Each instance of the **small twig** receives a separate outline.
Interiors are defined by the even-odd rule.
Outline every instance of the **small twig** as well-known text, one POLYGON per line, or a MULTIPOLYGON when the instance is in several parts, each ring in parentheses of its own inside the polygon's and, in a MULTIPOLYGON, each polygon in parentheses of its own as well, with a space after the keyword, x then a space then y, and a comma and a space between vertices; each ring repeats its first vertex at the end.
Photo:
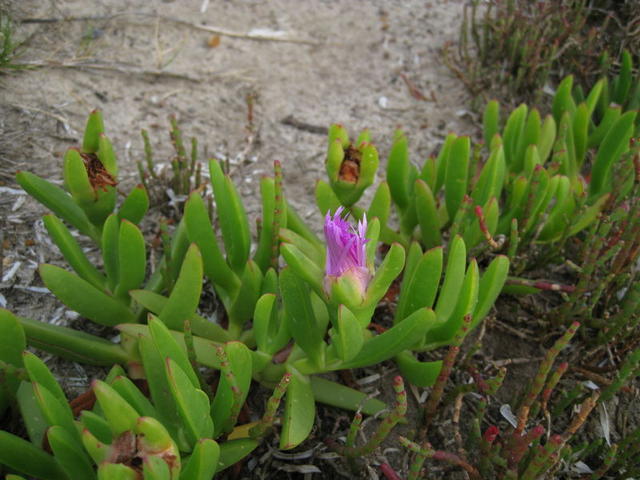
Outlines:
POLYGON ((284 125, 290 126, 297 129, 311 133, 315 134, 324 135, 328 135, 328 128, 326 127, 311 124, 295 119, 292 114, 287 116, 280 121, 284 125))
MULTIPOLYGON (((22 65, 37 68, 47 68, 86 69, 105 71, 111 71, 131 75, 137 75, 147 77, 177 79, 197 83, 201 83, 206 81, 202 78, 185 74, 160 70, 150 70, 128 65, 106 64, 83 62, 34 61, 31 61, 20 64, 22 65)), ((237 72, 230 71, 226 72, 215 72, 207 73, 207 77, 211 76, 224 77, 237 75, 237 72)))

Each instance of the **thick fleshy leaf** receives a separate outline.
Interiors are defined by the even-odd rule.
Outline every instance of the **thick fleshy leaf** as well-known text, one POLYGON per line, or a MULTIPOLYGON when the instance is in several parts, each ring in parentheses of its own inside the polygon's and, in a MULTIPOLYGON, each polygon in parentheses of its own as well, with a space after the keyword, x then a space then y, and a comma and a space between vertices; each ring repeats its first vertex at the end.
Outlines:
POLYGON ((386 182, 381 182, 376 191, 367 212, 367 218, 372 219, 377 217, 381 225, 386 225, 390 214, 391 202, 391 195, 388 183, 386 182))
POLYGON ((155 409, 149 400, 128 377, 120 376, 116 376, 114 380, 110 384, 113 389, 130 405, 138 412, 140 416, 148 416, 155 417, 156 413, 155 409))
POLYGON ((492 197, 500 198, 504 182, 506 167, 503 146, 499 147, 491 151, 489 158, 482 169, 478 180, 475 185, 471 196, 475 205, 483 205, 492 197))
POLYGON ((311 303, 309 286, 287 267, 280 273, 280 288, 286 314, 288 328, 297 344, 319 368, 324 364, 325 344, 323 340, 325 333, 324 329, 320 329, 311 303))
POLYGON ((45 438, 46 431, 50 426, 38 404, 34 391, 32 382, 22 381, 16 393, 16 400, 29 438, 34 445, 42 445, 45 438))
POLYGON ((410 272, 406 272, 401 285, 400 293, 394 321, 399 322, 419 309, 424 307, 431 308, 433 305, 440 281, 443 264, 443 247, 437 247, 427 251, 422 255, 410 272))
POLYGON ((607 193, 610 187, 611 177, 611 171, 613 166, 624 152, 628 150, 630 139, 634 131, 634 124, 637 112, 630 111, 621 116, 611 128, 607 134, 599 148, 594 161, 591 174, 591 181, 589 187, 589 197, 592 203, 596 198, 603 193, 607 193))
POLYGON ((228 329, 232 338, 237 338, 243 330, 246 322, 250 320, 254 311, 256 302, 261 292, 262 280, 262 271, 258 265, 250 259, 246 265, 246 267, 240 278, 241 282, 238 292, 232 304, 228 310, 229 325, 228 329))
POLYGON ((135 224, 123 219, 120 224, 118 246, 118 265, 119 279, 116 291, 116 296, 129 300, 128 291, 139 288, 144 280, 147 263, 145 241, 141 232, 135 224))
POLYGON ((136 317, 127 307, 117 300, 107 295, 76 275, 54 265, 42 264, 39 269, 40 274, 47 288, 67 306, 97 323, 108 326, 114 326, 121 323, 136 323, 136 317))
POLYGON ((323 278, 324 276, 323 269, 316 264, 304 253, 295 245, 284 243, 281 247, 281 252, 287 264, 294 273, 300 278, 307 282, 314 290, 318 294, 323 294, 323 278))
POLYGON ((32 381, 34 395, 39 408, 42 413, 45 420, 51 426, 59 426, 63 428, 78 440, 80 439, 77 429, 75 425, 72 412, 66 400, 62 401, 60 400, 46 388, 32 381))
POLYGON ((516 173, 521 172, 523 158, 517 158, 517 150, 518 142, 522 134, 527 116, 528 108, 525 104, 522 104, 512 112, 507 120, 504 130, 503 137, 504 150, 506 163, 509 171, 516 173))
POLYGON ((555 121, 552 115, 547 115, 544 120, 541 129, 537 146, 542 165, 545 163, 551 151, 555 141, 556 132, 557 130, 555 121))
POLYGON ((430 309, 422 308, 406 318, 385 332, 365 342, 359 353, 351 360, 339 366, 340 369, 354 368, 359 368, 379 363, 392 357, 404 350, 409 349, 420 343, 428 329, 432 328, 435 324, 435 313, 430 309))
POLYGON ((16 175, 16 179, 23 189, 33 197, 48 208, 58 216, 76 228, 82 233, 99 242, 100 237, 98 233, 90 222, 87 216, 81 208, 77 205, 69 194, 55 185, 29 172, 21 172, 16 175))
MULTIPOLYGON (((225 342, 231 340, 227 331, 218 324, 194 313, 190 318, 191 329, 194 335, 219 342, 225 342)), ((138 303, 146 309, 157 316, 159 316, 166 305, 169 299, 164 296, 148 290, 133 290, 129 292, 131 297, 138 303)))
POLYGON ((563 115, 567 112, 572 116, 575 111, 576 106, 572 96, 573 80, 573 76, 569 75, 562 80, 556 91, 553 101, 552 109, 554 118, 557 123, 559 123, 563 115))
POLYGON ((93 365, 111 366, 115 363, 127 364, 131 360, 131 356, 124 349, 121 345, 115 344, 105 339, 82 331, 25 318, 19 318, 30 345, 70 360, 93 365))
POLYGON ((440 372, 442 364, 442 360, 427 362, 422 362, 418 360, 407 350, 396 355, 395 360, 398 367, 404 378, 411 383, 419 387, 428 387, 434 384, 440 372))
POLYGON ((198 377, 194 370, 184 347, 178 343, 164 323, 152 316, 150 316, 148 324, 151 336, 163 359, 170 358, 181 368, 183 372, 189 379, 194 388, 199 388, 200 385, 198 377))
POLYGON ((473 322, 471 328, 475 327, 479 322, 483 320, 490 310, 502 289, 506 280, 509 269, 509 260, 507 256, 499 255, 491 262, 482 275, 479 283, 478 298, 473 315, 473 322))
POLYGON ((202 257, 196 245, 192 244, 189 248, 184 260, 177 280, 167 302, 159 315, 159 319, 170 329, 182 331, 184 328, 184 322, 192 317, 195 313, 200 300, 202 288, 202 280, 203 270, 202 257))
POLYGON ((432 192, 427 183, 419 179, 416 181, 414 190, 417 214, 422 239, 422 243, 426 248, 430 248, 438 246, 442 244, 442 239, 440 233, 440 223, 436 203, 432 192))
POLYGON ((69 476, 65 472, 58 462, 50 455, 46 453, 40 448, 25 440, 19 437, 2 430, 0 430, 0 464, 5 465, 28 476, 50 480, 69 480, 69 476))
POLYGON ((359 409, 365 414, 370 415, 374 415, 386 409, 387 405, 383 402, 364 393, 340 384, 315 375, 310 377, 311 387, 316 401, 339 408, 355 411, 359 409))
POLYGON ((288 370, 292 375, 287 391, 283 415, 283 421, 280 439, 280 449, 285 450, 294 448, 307 438, 313 427, 315 419, 315 401, 310 382, 308 377, 300 373, 290 365, 288 370))
POLYGON ((209 164, 212 185, 217 207, 217 213, 228 262, 230 267, 237 272, 242 270, 248 259, 251 240, 247 217, 239 195, 229 177, 223 174, 219 161, 211 160, 209 164))
POLYGON ((171 480, 171 476, 169 468, 165 460, 156 456, 150 455, 143 458, 142 468, 143 478, 150 480, 171 480))
POLYGON ((402 210, 406 209, 409 205, 411 180, 410 175, 410 167, 407 140, 402 131, 396 131, 394 137, 394 141, 389 154, 387 170, 387 181, 393 201, 402 210))
POLYGON ((391 284, 398 276, 404 267, 405 255, 404 247, 394 242, 389 250, 382 263, 377 270, 374 276, 369 283, 364 301, 364 305, 369 306, 376 305, 387 292, 391 284))
POLYGON ((521 134, 516 143, 516 148, 515 152, 516 158, 520 159, 524 157, 526 150, 532 145, 536 145, 539 139, 541 128, 541 122, 540 115, 537 109, 533 108, 528 115, 521 134))
POLYGON ((219 472, 235 464, 248 455, 259 445, 259 441, 249 438, 241 438, 243 439, 228 440, 221 444, 220 445, 220 453, 216 472, 219 472))
POLYGON ((436 305, 435 310, 437 317, 439 323, 446 321, 454 310, 460 293, 460 286, 462 285, 465 274, 466 258, 466 247, 461 237, 456 236, 450 244, 449 249, 444 281, 439 294, 436 305))
POLYGON ((220 456, 220 447, 216 441, 208 438, 199 440, 195 445, 193 452, 189 457, 180 474, 180 480, 211 480, 217 469, 220 456))
POLYGON ((138 224, 142 219, 146 213, 149 207, 149 198, 146 190, 143 185, 138 185, 133 188, 120 207, 118 211, 118 218, 121 220, 127 220, 134 224, 138 224))
POLYGON ((472 313, 477 303, 479 286, 479 271, 476 260, 472 259, 469 265, 463 282, 456 285, 459 292, 455 307, 448 317, 438 317, 439 325, 428 332, 427 337, 425 341, 427 345, 433 343, 450 341, 459 330, 462 325, 464 316, 472 313))
MULTIPOLYGON (((10 312, 4 309, 0 309, 0 360, 8 364, 19 368, 23 366, 23 360, 22 353, 26 348, 26 340, 24 331, 20 325, 18 319, 10 312)), ((11 398, 16 394, 21 381, 15 376, 7 374, 2 379, 3 385, 0 385, 0 417, 2 415, 11 402, 11 398)))
POLYGON ((111 444, 113 440, 113 435, 110 427, 107 421, 100 415, 89 410, 82 410, 79 420, 82 426, 94 436, 96 440, 105 444, 111 444))
POLYGON ((118 436, 126 431, 133 430, 136 424, 138 419, 141 415, 122 397, 110 386, 103 381, 95 380, 92 387, 103 414, 111 429, 114 437, 118 436))
POLYGON ((211 415, 215 428, 215 437, 224 432, 230 432, 234 426, 233 419, 231 417, 232 407, 238 407, 237 402, 241 405, 243 405, 249 391, 252 377, 252 360, 251 353, 247 347, 241 342, 228 342, 224 347, 231 373, 235 378, 235 383, 239 391, 237 395, 233 393, 230 381, 225 375, 221 375, 215 397, 211 405, 211 415))
POLYGON ((278 310, 274 308, 275 305, 276 295, 272 293, 268 293, 261 296, 256 305, 253 317, 253 330, 258 348, 258 350, 272 355, 285 346, 291 337, 289 333, 285 322, 283 322, 278 310))
POLYGON ((99 148, 99 141, 100 135, 104 133, 104 123, 101 110, 95 109, 90 114, 86 123, 83 137, 82 148, 84 152, 91 153, 97 152, 99 148))
POLYGON ((227 263, 220 250, 205 204, 198 192, 194 192, 190 196, 185 206, 184 217, 188 232, 189 239, 196 243, 202 255, 204 272, 211 281, 225 289, 228 295, 232 294, 239 287, 239 280, 227 263))
POLYGON ((446 206, 449 217, 453 219, 458 211, 464 197, 467 192, 470 149, 470 138, 466 137, 458 137, 452 147, 448 160, 445 173, 445 194, 446 206))
POLYGON ((499 133, 499 113, 500 107, 499 102, 495 100, 491 100, 486 105, 483 116, 483 136, 486 147, 488 148, 495 134, 499 133))
POLYGON ((98 466, 98 480, 135 480, 139 479, 139 472, 121 463, 104 463, 98 466))
POLYGON ((107 274, 109 289, 114 292, 119 280, 119 258, 118 254, 120 222, 116 214, 111 214, 106 220, 103 225, 101 245, 102 255, 104 265, 104 269, 107 274))
POLYGON ((48 442, 55 458, 67 473, 70 479, 84 479, 88 480, 95 479, 96 476, 93 465, 76 436, 72 435, 63 428, 59 426, 53 426, 48 430, 47 435, 48 442))
POLYGON ((34 354, 25 350, 22 355, 22 360, 31 382, 36 383, 44 387, 60 402, 66 404, 67 400, 65 394, 57 381, 49 369, 43 361, 34 354))
POLYGON ((315 193, 316 205, 317 205, 321 214, 324 215, 329 211, 333 212, 342 205, 341 201, 328 183, 321 180, 316 181, 315 193))
POLYGON ((363 332, 363 328, 354 314, 344 305, 340 305, 338 310, 337 323, 331 334, 332 344, 336 350, 341 360, 345 362, 355 357, 359 352, 364 342, 363 332))
POLYGON ((191 380, 187 375, 171 358, 167 358, 165 365, 169 385, 177 406, 178 412, 184 426, 191 445, 195 445, 198 440, 202 438, 210 438, 213 434, 214 425, 210 415, 210 408, 209 399, 205 392, 194 386, 191 380))
POLYGON ((48 214, 43 217, 43 221, 49 235, 60 250, 65 259, 77 274, 97 288, 104 289, 106 285, 106 279, 87 258, 80 246, 62 221, 54 215, 48 214))
POLYGON ((104 133, 99 135, 98 150, 96 154, 98 158, 108 173, 114 177, 116 177, 118 172, 117 158, 111 141, 104 133))

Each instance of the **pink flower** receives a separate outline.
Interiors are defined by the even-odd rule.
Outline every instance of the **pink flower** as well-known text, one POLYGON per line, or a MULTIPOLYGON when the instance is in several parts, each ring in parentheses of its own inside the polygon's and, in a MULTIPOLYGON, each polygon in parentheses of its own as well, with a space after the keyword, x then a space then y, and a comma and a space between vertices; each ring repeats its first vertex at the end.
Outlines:
POLYGON ((365 237, 367 226, 366 215, 357 225, 355 229, 351 224, 341 217, 344 207, 339 207, 332 216, 329 211, 325 218, 324 230, 327 246, 325 277, 325 292, 330 293, 331 282, 336 279, 347 275, 352 278, 361 294, 365 292, 372 274, 366 264, 366 254, 365 245, 368 241, 365 237))

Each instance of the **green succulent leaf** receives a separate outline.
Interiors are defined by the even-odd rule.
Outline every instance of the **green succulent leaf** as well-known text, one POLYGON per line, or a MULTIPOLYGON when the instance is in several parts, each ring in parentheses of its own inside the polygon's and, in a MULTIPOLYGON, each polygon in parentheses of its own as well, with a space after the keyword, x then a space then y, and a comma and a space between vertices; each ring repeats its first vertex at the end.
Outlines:
POLYGON ((147 263, 145 241, 142 233, 135 224, 123 219, 120 226, 118 244, 118 264, 119 280, 115 292, 117 296, 128 301, 129 297, 128 292, 139 287, 144 281, 147 263))
POLYGON ((101 110, 96 109, 91 112, 87 120, 85 127, 82 145, 83 152, 94 153, 98 151, 99 147, 99 141, 100 135, 104 133, 104 123, 101 110))
MULTIPOLYGON (((0 360, 6 363, 19 368, 23 367, 23 360, 22 353, 26 348, 26 341, 25 334, 17 318, 10 312, 4 309, 0 309, 0 360)), ((11 403, 11 399, 16 393, 20 384, 20 380, 16 377, 12 375, 5 374, 0 389, 0 417, 11 403)))
POLYGON ((446 206, 449 218, 453 219, 461 205, 464 197, 467 191, 470 149, 470 141, 469 137, 459 137, 452 146, 446 167, 445 176, 445 196, 446 206))
POLYGON ((280 275, 280 288, 286 314, 286 320, 288 328, 297 344, 318 368, 324 366, 325 344, 323 340, 325 332, 319 325, 310 299, 311 291, 308 285, 304 282, 289 268, 285 268, 280 275))
POLYGON ((439 323, 443 323, 450 317, 454 310, 458 301, 460 294, 460 287, 463 283, 465 275, 466 257, 466 247, 462 237, 456 236, 449 245, 449 249, 444 281, 439 293, 435 309, 435 312, 439 323))
POLYGON ((287 390, 283 416, 283 421, 280 439, 280 449, 287 450, 294 448, 307 438, 313 427, 315 419, 315 401, 309 378, 299 372, 290 365, 287 370, 292 374, 287 390))
POLYGON ((392 357, 404 350, 409 349, 420 343, 427 331, 435 325, 435 314, 431 309, 423 308, 418 310, 385 332, 366 341, 360 351, 353 359, 340 365, 339 369, 355 368, 359 368, 379 363, 392 357))
POLYGON ((233 393, 231 380, 222 374, 215 397, 211 405, 211 415, 215 428, 215 437, 224 432, 229 432, 233 429, 235 419, 230 416, 234 407, 239 411, 239 407, 243 405, 248 394, 252 377, 252 358, 250 350, 241 342, 230 342, 225 344, 224 348, 229 364, 230 370, 235 379, 235 384, 239 392, 233 393))
POLYGON ((110 385, 122 398, 138 412, 140 416, 145 416, 156 417, 157 414, 155 409, 149 400, 128 377, 118 375, 110 383, 110 385))
POLYGON ((606 193, 610 190, 611 174, 612 166, 618 161, 622 154, 628 150, 629 146, 629 142, 634 131, 634 124, 637 112, 630 111, 621 116, 610 129, 599 148, 592 168, 591 177, 591 181, 589 187, 589 197, 592 204, 599 195, 606 193))
POLYGON ((499 131, 499 113, 500 107, 499 102, 495 100, 490 100, 486 106, 483 115, 483 135, 485 144, 488 149, 493 138, 499 131))
POLYGON ((79 245, 62 221, 52 214, 48 214, 43 217, 44 224, 50 236, 74 271, 82 278, 90 283, 98 289, 104 289, 106 285, 106 279, 93 265, 88 259, 79 245))
POLYGON ((180 417, 185 428, 191 444, 195 445, 198 440, 202 438, 210 438, 213 434, 214 428, 213 421, 210 415, 210 406, 209 399, 205 392, 194 386, 191 377, 173 360, 167 357, 166 364, 166 372, 169 385, 177 406, 180 417))
POLYGON ((167 302, 161 312, 159 318, 169 329, 182 331, 186 320, 191 319, 195 313, 199 303, 202 289, 202 284, 203 266, 202 257, 196 245, 192 244, 189 248, 186 254, 177 280, 167 302))
POLYGON ((438 246, 442 244, 442 239, 440 233, 440 222, 435 199, 431 190, 427 183, 420 179, 415 182, 415 199, 417 215, 422 239, 422 243, 426 248, 430 248, 438 246))
POLYGON ((414 385, 421 387, 428 387, 434 384, 440 372, 442 365, 442 361, 423 362, 418 360, 407 350, 396 355, 395 360, 398 367, 404 378, 414 385))
POLYGON ((143 185, 138 185, 133 188, 120 207, 118 211, 118 218, 121 220, 127 220, 136 225, 140 222, 146 213, 149 207, 149 199, 147 191, 143 185))
POLYGON ((209 164, 212 185, 217 207, 217 213, 228 262, 230 267, 236 272, 242 271, 248 259, 251 240, 247 217, 239 195, 229 177, 223 174, 219 161, 211 160, 209 164))
POLYGON ((228 440, 221 444, 220 445, 220 452, 218 466, 216 472, 219 472, 235 464, 248 455, 259 445, 259 441, 249 438, 242 438, 240 439, 228 440))
MULTIPOLYGON (((192 331, 197 336, 212 340, 219 342, 225 342, 231 340, 227 331, 218 324, 194 313, 189 319, 192 331)), ((157 316, 159 316, 166 305, 169 299, 164 296, 148 290, 133 290, 129 292, 131 297, 138 303, 146 309, 157 316)))
POLYGON ((98 470, 98 480, 139 480, 139 472, 121 463, 104 463, 99 465, 98 470))
POLYGON ((478 299, 473 314, 472 329, 487 315, 501 291, 505 283, 509 269, 509 260, 507 256, 499 255, 491 262, 482 275, 479 283, 478 294, 478 299))
POLYGON ((91 461, 82 447, 77 436, 72 435, 62 427, 58 426, 52 426, 47 432, 47 439, 55 458, 67 473, 70 479, 84 479, 88 480, 95 479, 96 475, 91 461))
POLYGON ((325 215, 329 212, 333 212, 342 205, 340 200, 332 188, 328 183, 321 180, 316 181, 315 193, 316 205, 317 205, 321 214, 325 215))
POLYGON ((183 468, 180 474, 180 480, 211 480, 217 469, 220 456, 220 447, 216 441, 208 438, 204 438, 197 441, 193 451, 183 468))
POLYGON ((40 274, 47 288, 67 306, 97 323, 108 326, 114 326, 121 323, 135 323, 136 319, 134 314, 122 303, 107 295, 76 275, 54 265, 42 264, 39 269, 40 274))
POLYGON ((425 307, 431 308, 435 299, 439 284, 443 265, 443 247, 437 247, 427 251, 427 252, 420 256, 411 270, 406 272, 401 285, 400 292, 400 296, 397 307, 394 321, 397 323, 421 308, 425 307))
POLYGON ((319 376, 310 376, 311 387, 316 401, 339 408, 355 411, 360 409, 364 414, 371 415, 375 415, 386 409, 387 405, 383 402, 375 398, 371 398, 366 394, 346 386, 326 379, 319 376))
POLYGON ((0 430, 0 464, 5 465, 25 475, 50 480, 69 480, 70 478, 59 463, 50 455, 46 453, 40 448, 29 442, 19 437, 2 430, 0 430))
POLYGON ((331 332, 332 344, 335 348, 340 359, 344 362, 348 361, 355 357, 359 352, 364 342, 363 330, 361 325, 355 315, 344 305, 339 306, 336 327, 331 332))
POLYGON ((189 239, 197 245, 202 255, 204 272, 211 281, 220 286, 227 292, 227 295, 231 295, 235 292, 239 285, 239 280, 236 275, 231 269, 224 258, 218 245, 205 204, 198 192, 194 192, 190 196, 185 206, 184 217, 188 232, 189 239))
POLYGON ((103 414, 109 425, 112 431, 113 436, 117 437, 126 431, 133 430, 136 425, 138 419, 141 415, 114 389, 106 383, 99 380, 95 380, 92 387, 103 414))
POLYGON ((79 230, 83 234, 88 236, 94 240, 99 241, 100 237, 84 212, 65 191, 51 183, 35 175, 28 172, 21 172, 17 174, 16 179, 25 191, 61 218, 79 230))

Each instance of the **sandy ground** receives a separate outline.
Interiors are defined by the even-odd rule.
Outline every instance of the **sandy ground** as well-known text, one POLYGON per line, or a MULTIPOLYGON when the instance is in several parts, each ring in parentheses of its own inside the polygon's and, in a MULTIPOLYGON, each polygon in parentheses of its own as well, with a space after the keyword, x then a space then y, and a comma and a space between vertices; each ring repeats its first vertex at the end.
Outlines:
MULTIPOLYGON (((107 132, 119 157, 123 190, 138 182, 135 163, 143 158, 142 128, 149 129, 157 161, 167 162, 173 155, 168 133, 168 115, 176 114, 186 139, 198 137, 201 154, 229 160, 232 175, 252 216, 258 215, 258 179, 271 172, 274 159, 283 162, 285 191, 291 203, 309 222, 321 226, 313 195, 316 180, 324 177, 325 135, 321 132, 333 122, 345 125, 353 135, 369 127, 384 169, 394 129, 399 127, 409 134, 413 162, 420 163, 438 148, 447 132, 475 133, 465 108, 468 102, 463 87, 442 63, 439 50, 445 42, 455 41, 462 16, 463 0, 404 1, 316 0, 231 1, 219 0, 130 1, 126 0, 30 0, 8 4, 18 25, 17 38, 30 38, 18 61, 31 64, 35 68, 0 77, 0 223, 4 236, 0 298, 3 307, 39 319, 67 325, 75 317, 41 286, 36 269, 38 262, 60 262, 58 251, 48 240, 40 219, 45 209, 19 192, 13 178, 17 170, 28 170, 60 182, 63 152, 80 142, 86 115, 95 107, 103 110, 107 132), (287 125, 286 118, 293 119, 304 127, 287 125), (255 99, 250 116, 247 97, 255 99)), ((94 371, 75 365, 66 369, 66 388, 70 395, 85 388, 94 371)))

